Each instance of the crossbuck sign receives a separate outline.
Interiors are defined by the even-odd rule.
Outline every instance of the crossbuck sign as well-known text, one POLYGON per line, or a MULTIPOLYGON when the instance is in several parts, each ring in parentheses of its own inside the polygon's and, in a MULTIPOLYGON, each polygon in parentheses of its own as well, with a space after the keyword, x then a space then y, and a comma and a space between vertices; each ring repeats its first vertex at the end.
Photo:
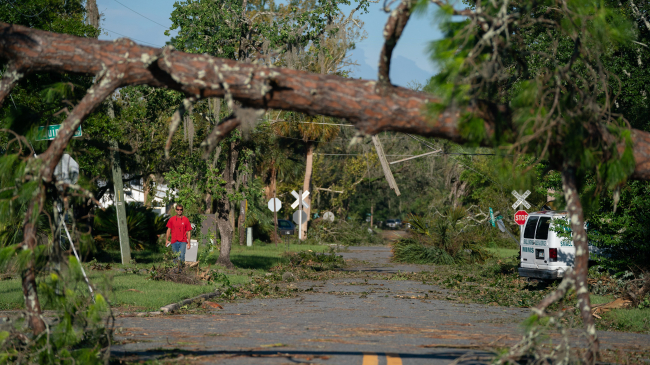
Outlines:
POLYGON ((517 193, 519 192, 512 190, 512 195, 517 199, 515 203, 511 207, 516 210, 519 205, 523 205, 526 209, 528 209, 532 206, 524 199, 527 197, 532 193, 528 190, 522 194, 517 193))
POLYGON ((308 190, 302 193, 302 197, 299 197, 299 195, 297 192, 293 191, 291 193, 296 199, 296 201, 290 206, 294 209, 299 205, 301 200, 302 200, 302 205, 305 207, 309 208, 309 206, 304 200, 309 194, 308 190))

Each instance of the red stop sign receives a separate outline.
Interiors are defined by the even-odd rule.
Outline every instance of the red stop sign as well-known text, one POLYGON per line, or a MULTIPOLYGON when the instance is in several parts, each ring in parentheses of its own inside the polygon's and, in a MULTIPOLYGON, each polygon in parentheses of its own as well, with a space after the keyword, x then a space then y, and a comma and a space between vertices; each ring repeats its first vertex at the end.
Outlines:
POLYGON ((523 210, 520 210, 515 213, 515 222, 520 225, 524 225, 528 216, 528 214, 527 212, 523 210))

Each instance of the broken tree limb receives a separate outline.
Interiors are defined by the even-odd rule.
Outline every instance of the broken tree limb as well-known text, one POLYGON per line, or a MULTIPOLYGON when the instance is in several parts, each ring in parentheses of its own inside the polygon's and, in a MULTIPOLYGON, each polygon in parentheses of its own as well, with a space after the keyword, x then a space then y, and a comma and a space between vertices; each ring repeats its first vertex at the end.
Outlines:
MULTIPOLYGON (((506 119, 498 128, 510 130, 509 139, 516 140, 517 132, 509 121, 509 109, 505 106, 477 101, 475 105, 462 110, 451 108, 434 117, 424 114, 426 104, 440 100, 429 94, 394 86, 386 95, 376 92, 376 81, 348 79, 333 75, 313 74, 295 70, 262 66, 202 55, 182 53, 166 46, 165 50, 137 45, 126 38, 111 42, 43 31, 16 25, 0 23, 0 54, 3 59, 20 66, 20 73, 25 74, 40 72, 76 73, 97 75, 106 68, 117 67, 124 73, 119 86, 144 85, 173 89, 198 99, 214 97, 223 98, 227 96, 247 107, 262 109, 271 108, 301 112, 311 115, 322 115, 346 119, 362 132, 371 135, 383 131, 404 132, 445 139, 461 143, 466 141, 459 129, 461 112, 470 112, 484 121, 485 137, 480 143, 485 146, 492 146, 492 137, 497 129, 497 118, 506 119)), ((631 134, 636 165, 632 178, 650 180, 650 133, 633 129, 631 134)), ((621 151, 626 147, 622 142, 619 147, 621 151)))
POLYGON ((410 17, 416 2, 413 0, 402 0, 401 4, 391 12, 383 31, 383 34, 385 41, 381 51, 378 67, 378 82, 380 87, 385 87, 391 85, 389 73, 390 73, 390 65, 393 51, 410 17))
POLYGON ((173 303, 166 306, 161 307, 160 310, 163 313, 168 313, 177 310, 183 306, 191 303, 197 300, 204 299, 209 299, 213 297, 221 295, 221 292, 215 290, 215 292, 204 294, 188 299, 182 301, 177 303, 173 303))

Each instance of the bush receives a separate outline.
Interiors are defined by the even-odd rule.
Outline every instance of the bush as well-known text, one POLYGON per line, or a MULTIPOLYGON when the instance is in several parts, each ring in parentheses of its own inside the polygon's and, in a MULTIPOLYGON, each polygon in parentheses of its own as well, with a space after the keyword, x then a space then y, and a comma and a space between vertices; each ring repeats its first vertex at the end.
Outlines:
POLYGON ((393 246, 394 261, 422 264, 444 264, 442 265, 483 262, 491 256, 487 251, 484 246, 477 242, 476 235, 470 233, 472 227, 461 222, 467 213, 461 208, 450 208, 445 211, 445 215, 426 218, 411 216, 409 220, 412 228, 410 237, 401 239, 395 242, 393 246))
POLYGON ((68 258, 69 266, 58 274, 52 273, 39 282, 38 290, 42 303, 55 310, 55 318, 47 319, 47 330, 36 336, 32 336, 24 321, 17 321, 9 325, 0 326, 0 364, 14 363, 19 364, 100 364, 108 362, 113 320, 108 303, 100 293, 95 292, 94 303, 88 293, 81 272, 81 266, 74 256, 68 258))
POLYGON ((383 244, 383 240, 376 230, 371 229, 366 225, 353 222, 338 221, 334 222, 325 221, 321 219, 311 221, 308 233, 308 238, 303 242, 306 244, 339 244, 348 246, 379 245, 383 244))
POLYGON ((287 253, 286 256, 288 256, 290 265, 296 267, 309 268, 315 270, 329 270, 345 266, 345 262, 341 256, 335 254, 334 250, 330 248, 329 252, 318 253, 310 250, 306 251, 301 251, 293 253, 287 253))
MULTIPOLYGON (((126 213, 130 247, 135 250, 151 249, 156 250, 160 247, 157 243, 158 239, 158 235, 163 234, 166 230, 166 226, 169 216, 165 214, 160 216, 150 208, 145 206, 141 203, 135 202, 131 202, 126 205, 126 213)), ((94 219, 95 233, 95 239, 100 249, 105 249, 118 248, 119 243, 116 209, 113 204, 104 210, 98 210, 94 219)))

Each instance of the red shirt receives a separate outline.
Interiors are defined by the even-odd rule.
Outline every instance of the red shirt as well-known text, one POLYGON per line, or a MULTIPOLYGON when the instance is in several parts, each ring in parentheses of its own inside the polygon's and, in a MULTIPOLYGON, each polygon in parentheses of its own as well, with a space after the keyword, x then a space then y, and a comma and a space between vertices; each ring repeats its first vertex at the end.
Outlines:
POLYGON ((169 219, 166 226, 171 229, 171 242, 183 242, 187 243, 187 237, 186 232, 193 230, 187 217, 183 216, 182 217, 174 216, 169 219))

